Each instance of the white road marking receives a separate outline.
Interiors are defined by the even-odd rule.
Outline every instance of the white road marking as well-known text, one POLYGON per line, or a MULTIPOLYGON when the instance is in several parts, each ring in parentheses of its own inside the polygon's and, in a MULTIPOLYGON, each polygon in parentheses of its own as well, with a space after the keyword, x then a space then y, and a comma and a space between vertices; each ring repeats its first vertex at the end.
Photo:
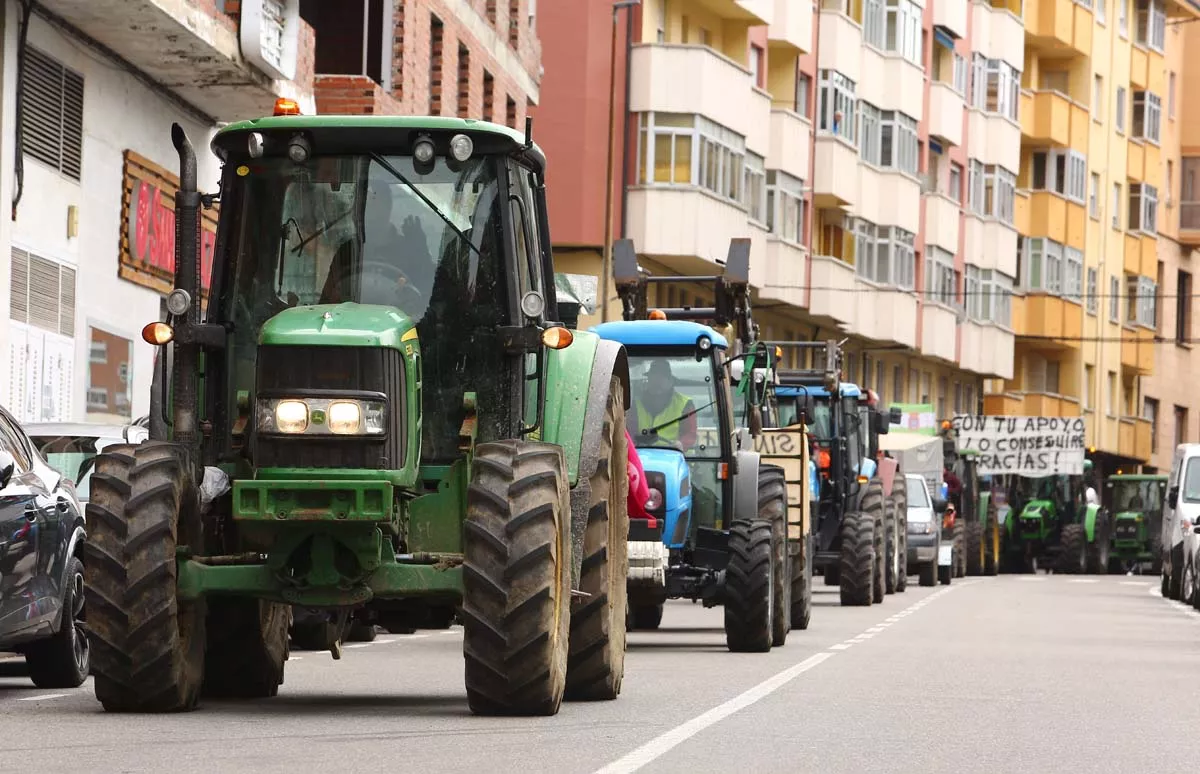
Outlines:
POLYGON ((1044 577, 1018 576, 1017 580, 1025 582, 1039 582, 1044 581, 1047 579, 1044 577))
POLYGON ((1132 581, 1121 581, 1118 585, 1129 586, 1144 587, 1153 585, 1152 582, 1132 581))
POLYGON ((867 629, 866 632, 873 633, 878 633, 884 631, 886 627, 880 626, 876 626, 867 629))
POLYGON ((829 652, 820 652, 762 682, 734 698, 659 736, 625 756, 599 770, 596 774, 628 774, 642 768, 702 731, 741 710, 765 698, 796 678, 836 655, 829 652))
POLYGON ((846 650, 853 646, 854 643, 850 642, 831 645, 829 650, 846 650))
POLYGON ((289 655, 288 661, 296 661, 301 660, 304 658, 300 656, 289 655))
POLYGON ((441 635, 449 636, 460 635, 464 632, 460 629, 456 629, 450 630, 440 632, 441 635))
POLYGON ((383 639, 376 640, 375 644, 388 644, 398 641, 393 638, 385 638, 383 639))
POLYGON ((54 699, 68 696, 70 694, 59 693, 55 694, 48 694, 29 697, 24 697, 17 700, 19 701, 34 701, 54 699))
POLYGON ((344 648, 351 648, 356 649, 369 647, 376 643, 370 642, 365 643, 360 643, 345 645, 344 648))
POLYGON ((1083 584, 1100 583, 1099 579, 1069 579, 1067 583, 1083 584))

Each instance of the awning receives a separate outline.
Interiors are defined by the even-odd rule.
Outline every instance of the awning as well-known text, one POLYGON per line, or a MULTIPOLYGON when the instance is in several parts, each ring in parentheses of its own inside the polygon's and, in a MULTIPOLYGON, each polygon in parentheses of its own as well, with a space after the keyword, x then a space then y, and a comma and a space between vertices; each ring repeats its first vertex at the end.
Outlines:
POLYGON ((949 49, 953 50, 955 46, 955 39, 943 29, 935 26, 934 31, 935 42, 949 49))
POLYGON ((940 155, 944 152, 942 147, 939 142, 938 142, 932 138, 928 140, 929 147, 931 151, 940 155))

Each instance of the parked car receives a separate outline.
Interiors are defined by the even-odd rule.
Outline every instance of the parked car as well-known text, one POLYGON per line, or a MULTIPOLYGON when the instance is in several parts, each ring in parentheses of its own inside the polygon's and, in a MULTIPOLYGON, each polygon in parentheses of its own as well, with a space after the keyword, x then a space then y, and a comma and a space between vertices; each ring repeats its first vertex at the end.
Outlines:
POLYGON ((1197 581, 1197 571, 1200 567, 1200 466, 1200 444, 1190 443, 1177 445, 1170 472, 1162 521, 1161 557, 1162 583, 1161 593, 1165 597, 1200 606, 1200 585, 1197 581))
POLYGON ((24 654, 32 681, 41 688, 67 688, 80 686, 89 675, 90 651, 84 628, 84 576, 82 559, 85 536, 83 508, 71 479, 50 466, 28 435, 8 412, 0 408, 0 650, 24 654))
POLYGON ((91 473, 95 458, 107 446, 126 443, 140 443, 148 439, 148 420, 144 417, 127 425, 95 423, 26 423, 25 429, 35 446, 50 466, 73 481, 80 501, 86 504, 89 498, 91 473))
MULTIPOLYGON (((938 565, 944 565, 947 572, 953 568, 952 555, 944 556, 953 549, 952 535, 947 535, 948 541, 943 544, 943 525, 940 516, 946 510, 947 502, 941 498, 931 498, 925 478, 918 474, 906 474, 907 492, 907 562, 909 575, 918 575, 921 586, 936 586, 941 573, 938 565)), ((949 583, 948 577, 941 582, 949 583)))

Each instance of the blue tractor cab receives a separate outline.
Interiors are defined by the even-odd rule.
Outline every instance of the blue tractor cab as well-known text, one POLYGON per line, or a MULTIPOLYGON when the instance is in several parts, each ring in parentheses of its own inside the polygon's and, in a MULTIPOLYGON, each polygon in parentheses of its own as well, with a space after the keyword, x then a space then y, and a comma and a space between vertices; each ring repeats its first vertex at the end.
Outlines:
POLYGON ((738 428, 734 421, 735 385, 730 372, 730 341, 700 319, 725 324, 739 312, 741 298, 748 295, 748 244, 736 239, 723 277, 670 279, 686 282, 713 280, 718 289, 715 307, 645 310, 645 288, 649 280, 639 271, 631 243, 622 239, 614 248, 614 272, 624 305, 624 321, 603 323, 591 329, 602 338, 624 344, 630 372, 631 405, 625 417, 652 492, 647 507, 651 520, 630 519, 628 587, 631 625, 635 628, 658 628, 666 599, 681 598, 724 607, 726 639, 729 650, 762 652, 783 643, 789 628, 787 594, 774 593, 788 576, 786 491, 780 486, 779 497, 760 498, 760 457, 753 449, 749 429, 738 428))

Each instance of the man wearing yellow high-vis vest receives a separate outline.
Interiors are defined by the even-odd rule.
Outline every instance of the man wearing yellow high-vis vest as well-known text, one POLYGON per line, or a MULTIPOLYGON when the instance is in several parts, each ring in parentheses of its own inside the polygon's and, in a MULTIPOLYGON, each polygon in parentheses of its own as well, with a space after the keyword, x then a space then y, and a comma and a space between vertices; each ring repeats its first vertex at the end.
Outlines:
POLYGON ((668 361, 661 358, 652 362, 646 373, 646 379, 641 389, 635 391, 633 409, 626 419, 631 425, 630 434, 643 443, 654 438, 667 442, 677 442, 685 452, 695 446, 697 439, 697 421, 692 400, 675 389, 675 380, 668 361), (649 430, 657 428, 650 438, 643 437, 643 430, 649 430))

